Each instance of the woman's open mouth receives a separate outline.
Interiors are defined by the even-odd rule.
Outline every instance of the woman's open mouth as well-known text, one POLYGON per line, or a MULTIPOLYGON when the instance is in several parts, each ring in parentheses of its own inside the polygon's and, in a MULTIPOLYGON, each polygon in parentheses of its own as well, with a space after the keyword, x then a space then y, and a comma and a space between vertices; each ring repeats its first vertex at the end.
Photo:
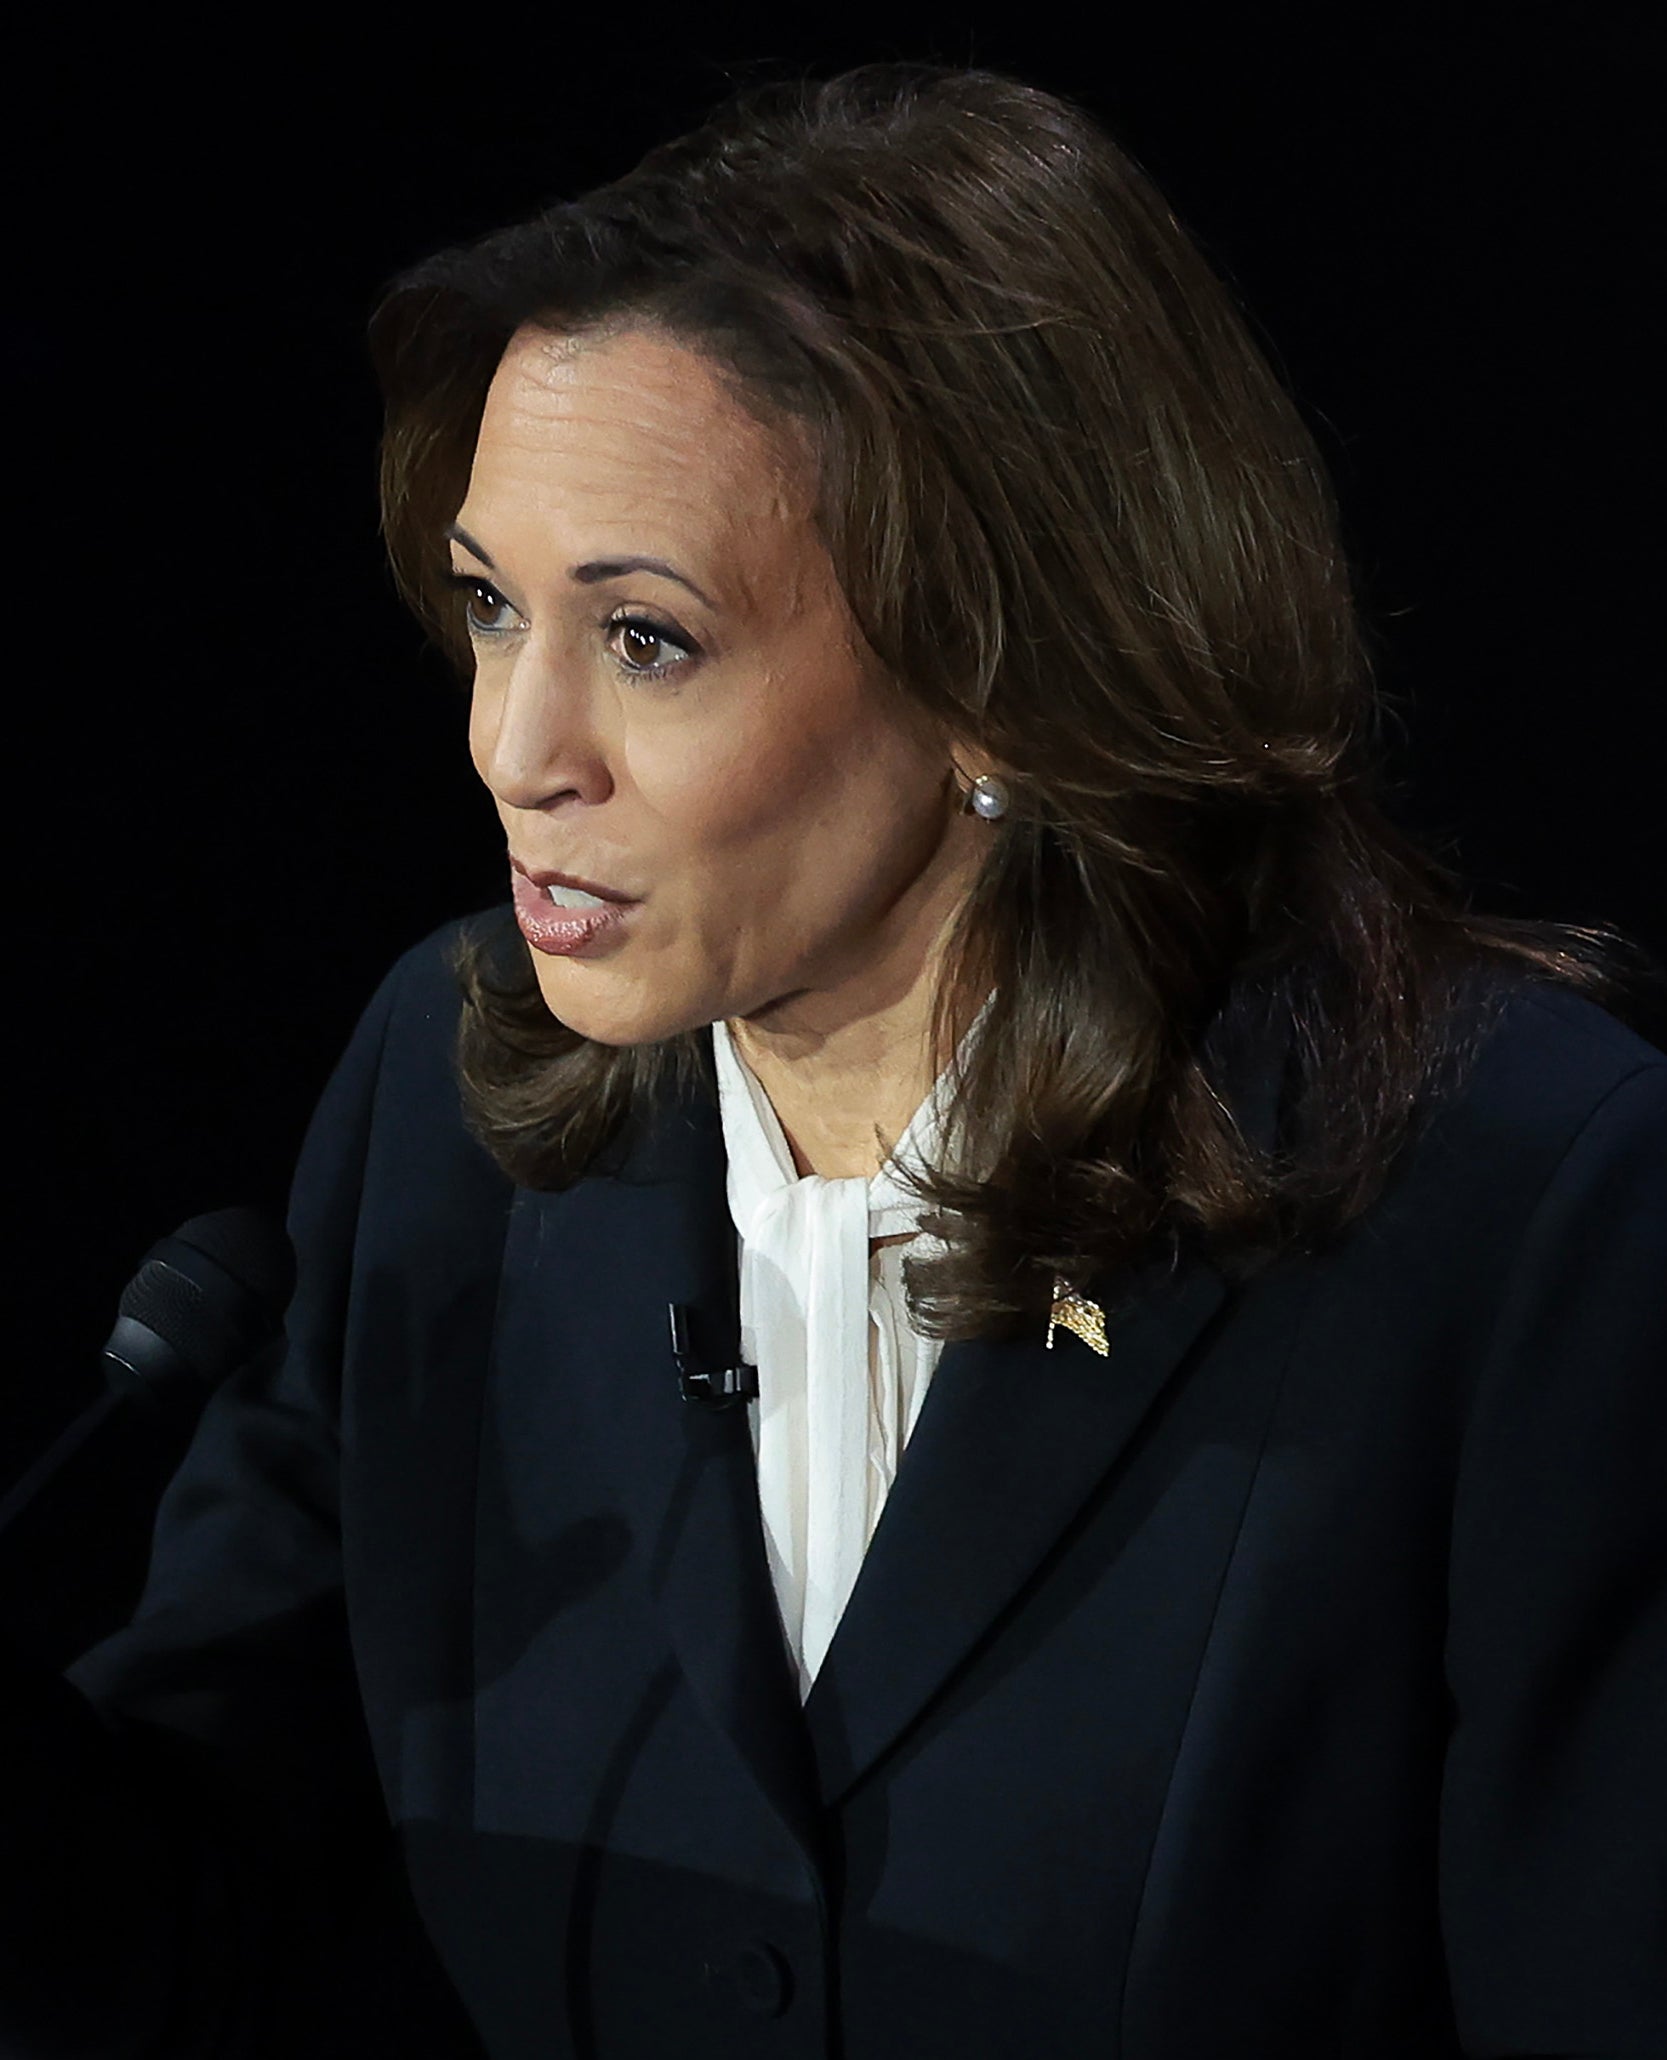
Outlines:
POLYGON ((553 955, 574 955, 604 935, 619 929, 640 903, 603 900, 577 889, 560 886, 548 888, 537 885, 517 868, 512 873, 515 916, 523 937, 534 949, 553 955))

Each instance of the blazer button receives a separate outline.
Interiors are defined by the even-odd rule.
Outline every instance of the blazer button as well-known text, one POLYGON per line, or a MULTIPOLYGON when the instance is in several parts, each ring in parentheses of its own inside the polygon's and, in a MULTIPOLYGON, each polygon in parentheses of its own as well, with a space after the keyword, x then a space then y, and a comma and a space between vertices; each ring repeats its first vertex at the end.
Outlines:
POLYGON ((735 1965, 738 1992, 744 2007, 761 2015, 778 2017, 787 2009, 792 1990, 791 1970, 782 1954, 765 1941, 752 1941, 738 1953, 735 1965))

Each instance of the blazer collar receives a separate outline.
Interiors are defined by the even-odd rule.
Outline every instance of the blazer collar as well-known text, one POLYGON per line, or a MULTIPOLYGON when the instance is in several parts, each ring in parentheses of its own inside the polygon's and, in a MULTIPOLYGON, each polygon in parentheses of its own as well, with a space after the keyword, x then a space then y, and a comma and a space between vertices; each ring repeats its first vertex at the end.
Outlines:
MULTIPOLYGON (((565 1395, 578 1394, 683 1670, 714 1725, 731 1740, 788 1829, 815 1852, 818 1802, 832 1805, 898 1740, 974 1650, 1111 1468, 1228 1295, 1227 1278, 1199 1253, 1162 1256, 1090 1277, 1082 1289, 1109 1312, 1107 1358, 1062 1331, 1048 1350, 1040 1321, 1016 1339, 947 1342, 847 1610, 802 1711, 767 1566, 747 1411, 683 1401, 670 1351, 669 1304, 692 1310, 696 1341, 718 1351, 738 1341, 738 1266, 711 1052, 705 1080, 633 1116, 599 1167, 560 1193, 519 1192, 506 1264, 520 1272, 525 1320, 500 1342, 500 1378, 538 1377, 529 1359, 566 1368, 565 1395)), ((1265 1028, 1223 1068, 1242 1125, 1265 1140, 1276 1118, 1283 1041, 1265 1028)))

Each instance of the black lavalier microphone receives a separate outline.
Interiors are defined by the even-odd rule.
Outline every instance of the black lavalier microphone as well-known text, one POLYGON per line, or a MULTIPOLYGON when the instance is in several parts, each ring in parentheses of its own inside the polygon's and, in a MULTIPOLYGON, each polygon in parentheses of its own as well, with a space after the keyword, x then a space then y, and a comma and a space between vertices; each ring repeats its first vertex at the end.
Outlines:
POLYGON ((758 1396, 757 1369, 741 1360, 737 1341, 732 1351, 705 1351, 692 1335, 700 1317, 689 1305, 671 1303, 668 1308, 672 1352, 677 1371, 680 1392, 684 1401, 719 1410, 758 1396))

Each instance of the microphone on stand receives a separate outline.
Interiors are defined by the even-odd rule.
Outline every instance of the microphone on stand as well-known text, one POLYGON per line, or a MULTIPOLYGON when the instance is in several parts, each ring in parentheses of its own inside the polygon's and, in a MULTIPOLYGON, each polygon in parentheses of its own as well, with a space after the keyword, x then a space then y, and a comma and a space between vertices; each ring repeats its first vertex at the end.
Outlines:
POLYGON ((67 1664, 126 1619, 142 1590, 157 1503, 187 1450, 209 1396, 231 1373, 278 1345, 296 1270, 284 1228, 254 1209, 234 1208, 196 1217, 151 1247, 120 1299, 116 1321, 100 1358, 107 1391, 78 1415, 0 1500, 0 1628, 56 1668, 67 1664))
POLYGON ((107 1382, 115 1397, 133 1397, 148 1409, 188 1411, 194 1419, 219 1381, 279 1336, 295 1280, 295 1259, 286 1234, 272 1219, 252 1209, 236 1208, 197 1217, 153 1246, 120 1299, 117 1321, 101 1355, 107 1382))

